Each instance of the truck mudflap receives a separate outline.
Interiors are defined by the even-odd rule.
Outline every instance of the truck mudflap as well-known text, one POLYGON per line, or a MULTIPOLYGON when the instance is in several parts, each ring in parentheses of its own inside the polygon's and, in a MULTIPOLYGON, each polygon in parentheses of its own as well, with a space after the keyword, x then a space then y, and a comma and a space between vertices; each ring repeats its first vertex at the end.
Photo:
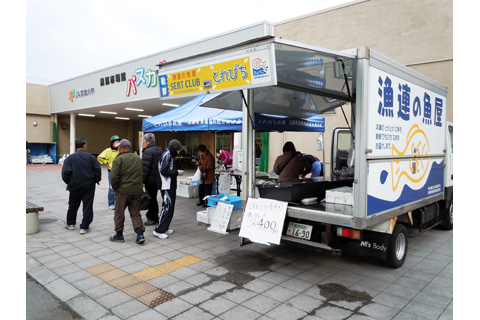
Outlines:
POLYGON ((360 248, 359 253, 366 256, 370 256, 378 258, 385 260, 387 257, 387 252, 389 241, 391 235, 388 233, 383 233, 365 230, 362 230, 362 238, 360 242, 360 248))
POLYGON ((295 246, 327 254, 337 256, 341 256, 341 250, 339 249, 332 248, 329 246, 325 244, 311 241, 297 238, 284 235, 282 235, 281 239, 281 243, 289 244, 295 246))

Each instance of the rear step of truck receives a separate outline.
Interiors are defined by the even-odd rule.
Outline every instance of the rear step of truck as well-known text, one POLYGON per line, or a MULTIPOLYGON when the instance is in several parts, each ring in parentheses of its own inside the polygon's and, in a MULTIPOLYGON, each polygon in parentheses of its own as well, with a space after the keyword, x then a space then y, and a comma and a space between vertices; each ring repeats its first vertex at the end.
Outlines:
POLYGON ((282 235, 281 239, 281 243, 284 243, 296 246, 303 248, 308 249, 327 254, 337 256, 341 256, 341 250, 332 248, 329 246, 325 244, 301 239, 288 236, 284 235, 282 235))

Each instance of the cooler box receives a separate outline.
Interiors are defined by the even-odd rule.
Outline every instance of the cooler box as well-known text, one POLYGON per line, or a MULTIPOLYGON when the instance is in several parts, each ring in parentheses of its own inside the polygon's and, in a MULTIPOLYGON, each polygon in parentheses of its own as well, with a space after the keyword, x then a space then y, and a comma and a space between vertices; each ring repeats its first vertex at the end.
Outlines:
POLYGON ((198 185, 187 184, 179 183, 177 186, 177 196, 179 196, 189 198, 198 197, 198 185))
POLYGON ((324 200, 328 203, 332 203, 353 206, 353 187, 348 187, 344 186, 346 187, 342 187, 331 189, 326 191, 326 200, 324 200))
POLYGON ((209 224, 210 224, 210 218, 209 214, 207 210, 205 210, 197 212, 197 221, 202 223, 209 224))
MULTIPOLYGON (((239 209, 237 210, 233 210, 231 214, 229 223, 227 227, 227 230, 232 230, 240 228, 242 223, 243 215, 244 211, 243 209, 239 209)), ((214 216, 216 208, 216 207, 208 207, 206 211, 206 219, 208 219, 208 224, 212 223, 211 222, 211 218, 214 216)), ((198 220, 198 212, 197 214, 197 222, 198 220)))
POLYGON ((217 207, 218 203, 220 202, 233 205, 233 210, 241 209, 241 202, 242 198, 237 196, 226 194, 220 194, 218 195, 209 197, 208 200, 208 205, 212 207, 217 207), (229 198, 227 199, 229 200, 222 200, 220 199, 225 197, 229 198))

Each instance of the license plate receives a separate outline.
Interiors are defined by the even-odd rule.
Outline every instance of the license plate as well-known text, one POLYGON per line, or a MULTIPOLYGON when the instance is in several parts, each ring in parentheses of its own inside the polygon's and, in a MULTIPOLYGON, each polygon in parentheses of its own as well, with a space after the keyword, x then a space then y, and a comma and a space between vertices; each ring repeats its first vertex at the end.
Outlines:
POLYGON ((312 226, 297 223, 289 222, 289 224, 287 230, 286 235, 307 240, 311 240, 310 239, 312 232, 312 226))

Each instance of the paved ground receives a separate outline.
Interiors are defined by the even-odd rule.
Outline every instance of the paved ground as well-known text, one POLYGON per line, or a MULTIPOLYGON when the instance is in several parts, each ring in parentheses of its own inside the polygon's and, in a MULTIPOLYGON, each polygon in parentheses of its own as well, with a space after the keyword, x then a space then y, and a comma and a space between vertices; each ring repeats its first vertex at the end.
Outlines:
MULTIPOLYGON (((176 232, 164 241, 152 236, 153 226, 146 226, 146 244, 136 245, 131 223, 127 213, 124 243, 113 243, 107 240, 114 233, 113 212, 107 208, 107 184, 105 180, 97 188, 94 205, 95 217, 89 234, 79 235, 80 212, 75 232, 63 228, 69 195, 60 177, 60 166, 27 166, 26 179, 26 200, 46 208, 40 215, 40 232, 26 236, 26 267, 27 273, 66 306, 85 319, 277 319, 350 319, 354 320, 381 319, 453 319, 453 231, 432 230, 409 240, 408 256, 404 265, 398 269, 386 269, 378 260, 359 256, 353 243, 343 245, 343 256, 334 257, 288 246, 251 244, 239 247, 238 229, 223 235, 207 231, 207 225, 196 222, 197 199, 177 197, 177 206, 171 227, 176 232)), ((29 316, 32 306, 27 299, 27 319, 36 319, 29 316)), ((106 168, 102 168, 104 180, 107 176, 106 168)), ((38 290, 34 295, 43 295, 42 290, 38 290)))

